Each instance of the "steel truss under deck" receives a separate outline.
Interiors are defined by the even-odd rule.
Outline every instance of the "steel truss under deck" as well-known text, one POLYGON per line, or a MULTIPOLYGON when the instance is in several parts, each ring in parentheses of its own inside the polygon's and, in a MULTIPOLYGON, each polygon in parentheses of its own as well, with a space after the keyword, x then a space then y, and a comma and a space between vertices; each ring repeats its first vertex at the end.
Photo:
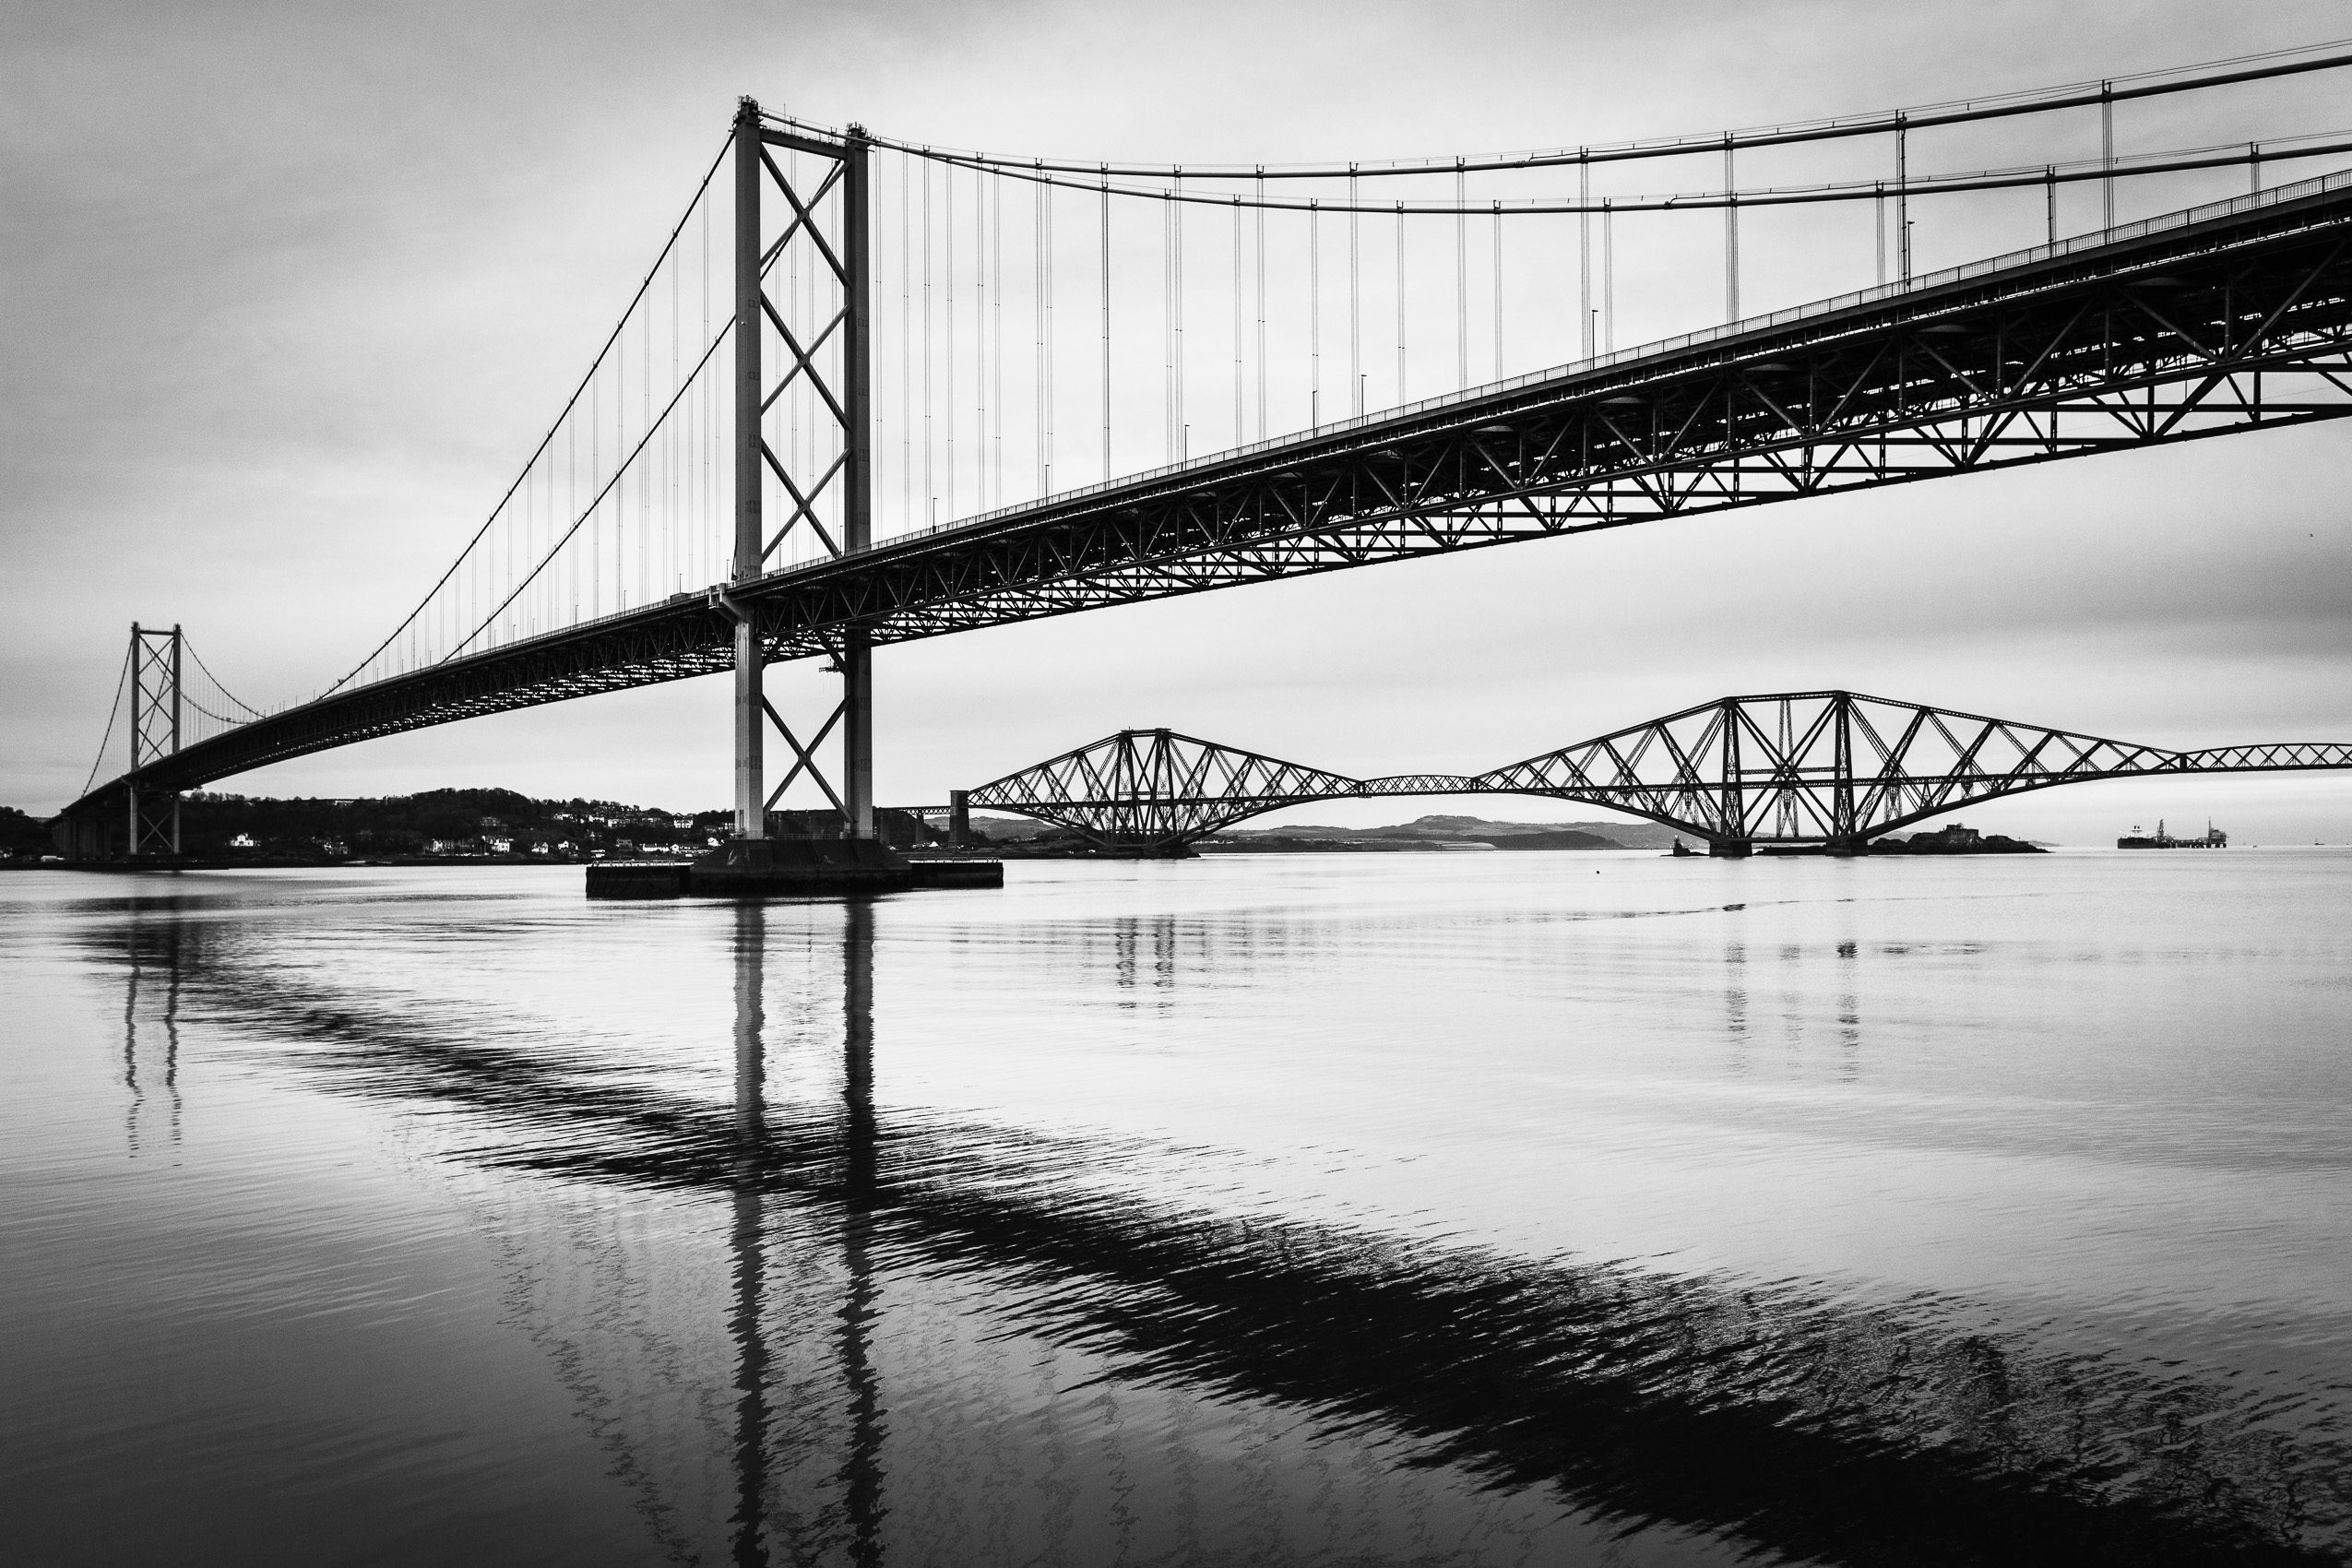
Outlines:
MULTIPOLYGON (((1267 580, 2339 417, 2352 412, 2352 173, 2232 201, 1653 349, 1208 458, 731 584, 336 695, 185 749, 142 773, 141 788, 182 789, 313 751, 485 713, 730 670, 741 614, 770 663, 1267 580)), ((119 779, 68 810, 118 800, 119 779)))
POLYGON ((2312 742, 2175 751, 1840 691, 1731 696, 1477 775, 1408 775, 1359 779, 1164 731, 1123 731, 966 792, 958 806, 1009 811, 1071 828, 1108 848, 1143 854, 1172 853, 1228 826, 1277 809, 1334 799, 1473 794, 1536 795, 1587 803, 1657 822, 1708 843, 1716 854, 1747 855, 1756 844, 1820 845, 1840 854, 1859 851, 1870 838, 1971 803, 2067 784, 2132 776, 2352 768, 2352 745, 2312 742))

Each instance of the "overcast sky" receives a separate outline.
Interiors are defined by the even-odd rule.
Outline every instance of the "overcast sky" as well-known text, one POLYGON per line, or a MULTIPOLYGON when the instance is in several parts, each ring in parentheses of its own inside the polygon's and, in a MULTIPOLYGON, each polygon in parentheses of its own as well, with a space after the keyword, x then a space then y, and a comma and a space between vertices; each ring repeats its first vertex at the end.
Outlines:
MULTIPOLYGON (((1261 161, 1477 152, 1707 130, 2046 86, 2352 35, 2346 4, 1348 5, 53 5, 15 0, 0 60, 0 290, 8 328, 0 432, 0 802, 49 812, 78 791, 97 747, 129 622, 181 623, 221 679, 255 702, 313 690, 356 661, 418 597, 514 476, 713 152, 738 95, 920 141, 1118 159, 1261 161)), ((1474 771, 1729 692, 1839 686, 2166 744, 2352 737, 2352 540, 2345 497, 2352 424, 2127 454, 1117 610, 886 650, 876 658, 881 799, 925 803, 1124 725, 1170 727, 1346 772, 1474 771)), ((348 748, 223 782, 231 790, 351 795, 469 784, 707 809, 727 798, 726 683, 707 679, 473 721, 348 748)), ((2352 778, 2313 777, 2085 786, 1968 813, 1986 827, 2090 843, 2154 817, 2216 818, 2246 838, 2352 840, 2352 778)), ((2122 150, 2346 128, 2345 78, 2328 75, 2117 115, 2122 150)), ((1745 241, 1759 307, 1867 281, 1868 240, 1762 225, 1745 241)), ((1923 269, 2030 240, 1983 207, 1918 218, 1923 269)), ((1702 325, 1700 297, 1663 261, 1620 278, 1628 318, 1666 330, 1702 325)), ((1956 164, 2095 152, 2087 117, 1950 149, 1956 164)), ((2235 189, 2129 190, 2125 217, 2235 189)), ((1594 814, 1530 800, 1473 808, 1538 821, 1594 814)), ((1719 266, 1720 229, 1689 219, 1693 267, 1719 266)), ((1394 803, 1299 813, 1312 820, 1393 821, 1394 803)))

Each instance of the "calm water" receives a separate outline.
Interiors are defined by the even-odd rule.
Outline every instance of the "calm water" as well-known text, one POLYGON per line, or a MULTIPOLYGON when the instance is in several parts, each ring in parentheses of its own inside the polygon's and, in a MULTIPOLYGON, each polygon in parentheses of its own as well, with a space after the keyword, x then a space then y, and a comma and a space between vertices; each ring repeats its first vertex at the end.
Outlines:
POLYGON ((1006 889, 833 903, 589 905, 576 869, 0 877, 0 1556, 27 1562, 1526 1563, 2346 1562, 2352 1536, 2352 852, 2235 850, 1913 862, 1673 861, 1637 854, 1267 857, 1173 864, 1014 863, 1006 889))

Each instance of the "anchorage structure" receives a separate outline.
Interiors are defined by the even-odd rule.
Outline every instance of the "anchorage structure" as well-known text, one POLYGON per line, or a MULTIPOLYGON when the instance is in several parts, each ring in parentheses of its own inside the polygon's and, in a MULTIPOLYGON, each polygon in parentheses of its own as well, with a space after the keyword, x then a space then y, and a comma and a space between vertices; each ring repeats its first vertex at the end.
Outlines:
POLYGON ((2092 779, 2150 775, 2333 769, 2352 766, 2352 744, 2282 743, 2176 751, 1841 691, 1729 696, 1477 775, 1417 774, 1358 779, 1161 730, 1123 731, 958 795, 956 807, 1009 811, 1074 829, 1106 849, 1133 854, 1177 854, 1220 827, 1287 806, 1333 799, 1489 794, 1535 795, 1588 803, 1655 821, 1705 840, 1716 856, 1746 857, 1759 845, 1821 846, 1835 855, 1863 852, 1870 838, 1976 802, 2092 779))

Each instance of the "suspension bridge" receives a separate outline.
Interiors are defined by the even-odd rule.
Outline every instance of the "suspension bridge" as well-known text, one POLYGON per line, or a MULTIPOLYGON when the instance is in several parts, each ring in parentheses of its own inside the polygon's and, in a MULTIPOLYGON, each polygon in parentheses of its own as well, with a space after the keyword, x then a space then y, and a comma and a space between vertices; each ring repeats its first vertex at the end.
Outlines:
MULTIPOLYGON (((873 840, 873 649, 915 639, 1225 588, 1921 481, 2326 421, 2352 412, 2352 170, 2273 183, 2286 165, 2352 152, 2352 131, 2117 153, 2116 106, 2352 66, 2352 53, 2317 48, 2078 87, 1745 131, 1498 156, 1336 165, 1144 165, 962 152, 771 113, 745 99, 676 225, 554 422, 446 572, 366 657, 310 699, 264 709, 230 695, 174 631, 136 630, 99 764, 59 829, 77 856, 173 853, 179 792, 266 765, 429 725, 704 674, 731 673, 734 834, 756 842, 789 790, 820 795, 851 840, 873 840), (1800 207, 1866 214, 1871 281, 1830 296, 1743 316, 1742 216, 1800 207), (1721 322, 1619 349, 1621 228, 1720 225, 1721 322), (2096 114, 2098 159, 1922 172, 1911 142, 1991 120, 2096 114), (1935 272, 1913 268, 1914 207, 1963 197, 2026 203, 2031 242, 1935 272), (1737 160, 1815 146, 1885 146, 1892 167, 1867 177, 1742 187, 1737 160), (2118 222, 2118 188, 2236 172, 2244 193, 2118 222), (792 719, 765 683, 768 665, 805 659, 840 676, 839 695, 792 719), (1597 189, 1669 160, 1721 159, 1721 185, 1674 193, 1597 189), (128 769, 100 783, 117 723, 129 734, 128 769)), ((1644 811, 1727 845, 1754 838, 1744 791, 1724 780, 1644 811)), ((1829 811, 1826 841, 1894 825, 1829 811)))

